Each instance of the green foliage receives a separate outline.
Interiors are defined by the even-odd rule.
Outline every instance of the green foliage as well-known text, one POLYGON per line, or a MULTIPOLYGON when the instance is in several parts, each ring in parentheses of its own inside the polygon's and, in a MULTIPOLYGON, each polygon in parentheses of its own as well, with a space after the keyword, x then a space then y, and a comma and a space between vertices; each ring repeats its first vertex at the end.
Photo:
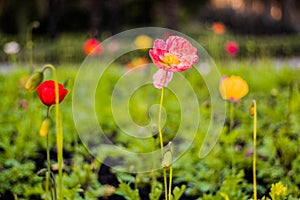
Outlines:
POLYGON ((138 189, 131 189, 131 187, 127 184, 124 182, 120 181, 119 187, 116 193, 124 197, 125 199, 130 200, 140 200, 138 189))
POLYGON ((162 184, 157 182, 158 181, 156 181, 152 183, 152 189, 150 193, 149 194, 149 199, 152 200, 159 200, 161 195, 163 191, 162 184))
POLYGON ((4 163, 0 165, 0 170, 1 174, 0 179, 0 193, 4 193, 7 191, 9 191, 15 194, 19 195, 23 195, 26 191, 29 188, 36 185, 40 182, 41 179, 34 174, 35 167, 33 162, 29 161, 25 162, 27 163, 21 163, 14 159, 9 159, 4 162, 4 163))
MULTIPOLYGON (((300 116, 299 83, 300 71, 289 66, 274 67, 278 64, 268 60, 242 61, 236 62, 225 62, 220 65, 222 75, 240 75, 249 83, 249 94, 234 106, 235 124, 234 129, 229 132, 227 121, 217 144, 206 158, 199 159, 198 155, 211 115, 209 93, 201 77, 192 71, 186 73, 187 77, 197 93, 201 115, 201 125, 193 145, 177 160, 173 164, 174 173, 173 180, 175 185, 179 185, 173 189, 173 199, 183 199, 187 197, 193 199, 211 200, 238 199, 253 199, 252 174, 252 119, 249 115, 248 110, 251 105, 251 99, 256 98, 258 107, 257 168, 258 198, 273 199, 272 184, 281 181, 287 188, 286 194, 283 198, 290 200, 299 198, 300 171, 299 140, 300 127, 298 121, 300 116)), ((44 199, 43 179, 35 174, 41 169, 45 167, 45 138, 39 136, 38 131, 45 113, 44 105, 39 102, 35 93, 27 93, 18 85, 20 80, 28 74, 26 68, 13 68, 6 74, 0 74, 0 89, 3 95, 0 106, 0 194, 16 194, 19 199, 44 199)), ((77 135, 72 116, 72 95, 68 95, 62 104, 64 135, 64 149, 66 157, 64 172, 64 194, 66 199, 85 199, 110 198, 107 192, 107 186, 100 184, 98 175, 100 164, 96 163, 79 140, 77 148, 75 144, 77 135)), ((129 151, 140 152, 149 152, 158 147, 158 141, 152 136, 141 141, 122 133, 114 122, 110 106, 109 98, 114 85, 124 71, 120 65, 114 65, 100 81, 95 95, 97 100, 96 111, 99 122, 106 135, 113 139, 116 144, 129 151)), ((158 200, 164 195, 160 175, 149 173, 134 175, 111 170, 119 179, 119 186, 115 193, 127 199, 142 199, 141 191, 145 188, 151 188, 148 195, 151 200, 158 200)), ((130 102, 132 119, 139 125, 144 125, 155 117, 150 116, 147 109, 158 101, 159 93, 149 86, 137 91, 130 102)), ((178 100, 170 91, 166 91, 166 101, 165 108, 169 114, 165 125, 167 134, 166 139, 171 140, 176 132, 180 119, 178 100)), ((71 94, 76 67, 63 65, 58 68, 59 80, 70 79, 68 88, 71 94)), ((55 153, 55 138, 54 131, 50 130, 50 138, 51 153, 55 153)), ((99 160, 104 160, 108 154, 104 151, 99 156, 99 160)), ((147 159, 147 164, 153 164, 153 159, 147 159)), ((50 162, 55 165, 55 155, 50 162)), ((183 137, 190 137, 188 130, 183 137)), ((132 160, 133 167, 137 162, 132 160)))

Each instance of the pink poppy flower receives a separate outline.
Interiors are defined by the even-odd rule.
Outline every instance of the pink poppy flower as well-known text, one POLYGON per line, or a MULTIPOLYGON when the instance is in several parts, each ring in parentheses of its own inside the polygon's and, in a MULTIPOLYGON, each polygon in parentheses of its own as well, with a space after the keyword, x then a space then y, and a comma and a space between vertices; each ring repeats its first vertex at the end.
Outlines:
POLYGON ((166 41, 157 38, 154 42, 153 48, 148 52, 154 64, 159 68, 158 72, 154 74, 153 79, 154 86, 157 88, 161 88, 166 85, 171 81, 173 72, 180 72, 191 68, 199 59, 197 53, 197 49, 187 40, 181 37, 177 36, 169 36, 166 41), (163 86, 164 77, 166 74, 166 80, 163 86))
POLYGON ((154 64, 159 68, 166 71, 171 72, 178 72, 186 70, 190 68, 197 62, 199 58, 197 54, 197 49, 187 40, 181 37, 177 36, 169 36, 166 41, 166 42, 161 39, 156 39, 154 42, 153 48, 148 52, 154 64))
POLYGON ((225 46, 225 50, 228 55, 232 57, 236 56, 239 50, 239 46, 237 42, 233 41, 228 41, 227 43, 226 41, 224 48, 225 46))

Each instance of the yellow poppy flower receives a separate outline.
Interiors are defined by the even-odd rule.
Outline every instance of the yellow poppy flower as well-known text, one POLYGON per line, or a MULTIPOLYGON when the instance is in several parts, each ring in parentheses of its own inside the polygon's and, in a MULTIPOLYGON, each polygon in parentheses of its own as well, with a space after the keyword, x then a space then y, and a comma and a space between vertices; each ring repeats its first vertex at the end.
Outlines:
POLYGON ((224 100, 228 100, 233 102, 237 102, 249 92, 247 91, 249 91, 247 82, 245 80, 238 76, 234 76, 234 75, 230 77, 224 76, 221 80, 219 88, 221 95, 224 100))

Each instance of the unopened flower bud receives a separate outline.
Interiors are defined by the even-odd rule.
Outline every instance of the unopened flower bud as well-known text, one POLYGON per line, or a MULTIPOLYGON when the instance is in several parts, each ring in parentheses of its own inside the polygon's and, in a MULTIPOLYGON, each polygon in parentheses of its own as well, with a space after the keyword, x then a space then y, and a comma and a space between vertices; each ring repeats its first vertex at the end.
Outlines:
POLYGON ((254 107, 252 105, 249 110, 249 112, 250 116, 254 116, 254 107))
POLYGON ((42 72, 35 72, 35 73, 31 75, 28 79, 25 84, 25 89, 29 91, 33 91, 43 80, 43 76, 44 77, 42 72))
POLYGON ((173 158, 172 159, 171 144, 172 144, 170 141, 167 147, 167 149, 163 156, 162 163, 162 167, 165 168, 169 168, 171 166, 173 158))
POLYGON ((163 156, 162 165, 163 168, 169 168, 172 162, 172 155, 171 151, 166 151, 163 156))
POLYGON ((47 117, 43 120, 40 130, 40 134, 42 137, 46 137, 48 134, 50 130, 51 126, 51 119, 48 117, 47 117))
POLYGON ((256 102, 253 100, 252 104, 249 110, 249 112, 250 116, 254 116, 254 115, 256 111, 256 102))

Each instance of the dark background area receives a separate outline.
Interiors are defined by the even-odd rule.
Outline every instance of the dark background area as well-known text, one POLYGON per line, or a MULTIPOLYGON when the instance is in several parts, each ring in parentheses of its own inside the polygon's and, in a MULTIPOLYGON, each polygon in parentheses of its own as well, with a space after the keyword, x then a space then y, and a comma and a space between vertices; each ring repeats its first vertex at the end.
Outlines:
POLYGON ((114 34, 125 29, 146 26, 158 26, 180 30, 184 29, 184 25, 188 23, 198 23, 203 24, 217 21, 221 21, 235 33, 244 34, 285 34, 298 33, 300 29, 300 1, 294 0, 191 0, 187 1, 179 0, 26 0, 22 1, 16 0, 0 0, 0 32, 6 34, 16 34, 22 37, 26 31, 28 24, 35 20, 40 22, 40 27, 34 31, 34 34, 41 34, 53 38, 62 32, 87 32, 91 36, 96 36, 104 31, 114 34))

